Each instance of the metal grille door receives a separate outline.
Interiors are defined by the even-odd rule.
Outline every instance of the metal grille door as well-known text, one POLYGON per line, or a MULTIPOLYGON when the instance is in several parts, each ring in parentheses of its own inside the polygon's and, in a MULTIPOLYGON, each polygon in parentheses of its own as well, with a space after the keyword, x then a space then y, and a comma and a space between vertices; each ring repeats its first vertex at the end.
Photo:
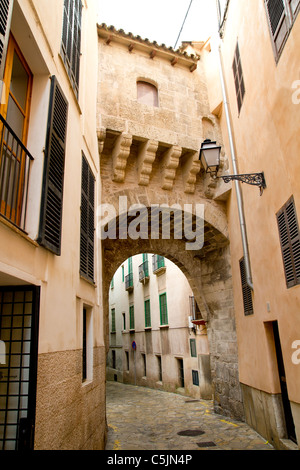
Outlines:
POLYGON ((0 409, 0 450, 7 450, 30 449, 33 445, 33 437, 35 406, 36 382, 38 302, 39 289, 31 287, 14 287, 6 288, 0 287, 0 409))

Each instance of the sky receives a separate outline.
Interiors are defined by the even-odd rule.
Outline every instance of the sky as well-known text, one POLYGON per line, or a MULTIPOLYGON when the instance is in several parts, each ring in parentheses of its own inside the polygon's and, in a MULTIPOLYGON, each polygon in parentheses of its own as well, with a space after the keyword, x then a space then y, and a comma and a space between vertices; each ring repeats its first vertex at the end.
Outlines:
POLYGON ((113 25, 117 30, 123 29, 125 33, 130 33, 141 36, 142 40, 148 38, 151 42, 156 41, 159 45, 164 44, 168 47, 178 48, 182 41, 197 41, 206 40, 211 34, 212 28, 217 24, 216 15, 216 0, 97 0, 98 4, 98 23, 104 23, 108 26, 113 25), (186 13, 189 13, 185 21, 186 13), (181 32, 182 24, 185 24, 181 32))

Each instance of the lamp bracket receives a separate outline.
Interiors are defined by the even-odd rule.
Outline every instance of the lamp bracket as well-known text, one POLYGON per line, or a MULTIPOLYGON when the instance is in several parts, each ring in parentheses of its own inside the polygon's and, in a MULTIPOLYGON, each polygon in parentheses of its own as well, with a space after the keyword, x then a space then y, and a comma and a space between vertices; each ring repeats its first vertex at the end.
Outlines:
POLYGON ((259 186, 261 194, 262 194, 264 189, 266 188, 266 184, 264 176, 264 175, 263 171, 262 173, 241 174, 235 175, 230 175, 220 176, 217 178, 222 178, 225 183, 228 183, 233 180, 237 180, 247 184, 252 185, 259 186))

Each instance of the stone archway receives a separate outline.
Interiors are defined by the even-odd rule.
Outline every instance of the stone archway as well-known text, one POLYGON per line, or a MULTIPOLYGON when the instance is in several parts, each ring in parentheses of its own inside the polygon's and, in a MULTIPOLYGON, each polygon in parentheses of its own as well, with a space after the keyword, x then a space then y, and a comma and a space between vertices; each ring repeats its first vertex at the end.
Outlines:
MULTIPOLYGON (((216 412, 244 421, 244 413, 238 373, 238 357, 233 302, 231 271, 229 245, 226 230, 221 231, 222 219, 212 205, 205 213, 204 228, 204 246, 198 250, 186 250, 186 239, 176 239, 171 229, 169 239, 160 238, 156 239, 151 238, 150 225, 148 223, 148 236, 134 240, 129 237, 125 239, 119 239, 121 215, 118 211, 118 199, 120 195, 126 195, 125 191, 121 193, 116 193, 112 199, 116 212, 116 219, 111 219, 115 224, 117 237, 102 239, 102 248, 103 305, 104 311, 107 348, 108 348, 108 295, 110 283, 113 275, 117 269, 127 258, 142 253, 152 253, 164 256, 177 265, 186 276, 195 296, 203 317, 207 322, 207 330, 210 348, 211 368, 214 404, 216 412)), ((147 202, 147 212, 150 220, 150 196, 145 190, 142 196, 132 192, 128 192, 129 202, 136 203, 147 202)), ((128 226, 133 219, 131 215, 126 213, 128 226)), ((194 212, 193 217, 193 223, 197 223, 197 218, 194 212)), ((160 224, 160 234, 162 228, 160 224)))

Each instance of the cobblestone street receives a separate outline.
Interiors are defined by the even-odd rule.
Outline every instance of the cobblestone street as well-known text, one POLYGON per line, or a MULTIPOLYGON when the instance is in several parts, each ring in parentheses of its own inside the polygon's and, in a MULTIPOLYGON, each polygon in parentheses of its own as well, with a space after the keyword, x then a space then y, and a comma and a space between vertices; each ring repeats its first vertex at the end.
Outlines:
POLYGON ((206 450, 273 450, 273 447, 246 424, 232 420, 214 413, 212 401, 196 400, 181 395, 114 382, 107 382, 107 406, 108 438, 106 450, 150 450, 180 450, 185 451, 206 450))

